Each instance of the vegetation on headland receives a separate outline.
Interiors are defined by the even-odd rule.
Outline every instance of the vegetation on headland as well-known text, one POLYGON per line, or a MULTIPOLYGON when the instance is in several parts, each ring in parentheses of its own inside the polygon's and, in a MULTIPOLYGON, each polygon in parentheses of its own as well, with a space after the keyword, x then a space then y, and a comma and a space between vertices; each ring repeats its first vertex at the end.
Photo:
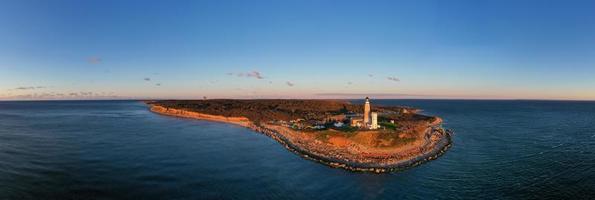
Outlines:
POLYGON ((352 104, 346 101, 324 100, 205 100, 187 101, 172 100, 147 102, 153 106, 152 111, 164 114, 233 123, 248 127, 263 132, 284 144, 289 149, 327 164, 348 169, 369 169, 384 171, 391 168, 413 165, 422 161, 434 158, 446 149, 450 144, 450 137, 440 126, 441 122, 440 118, 421 115, 416 113, 414 109, 404 107, 374 106, 373 111, 380 113, 379 119, 380 129, 373 130, 349 126, 349 118, 362 112, 362 106, 352 104))
MULTIPOLYGON (((248 100, 226 99, 216 99, 214 100, 167 100, 150 102, 153 104, 171 108, 185 109, 213 115, 219 115, 228 117, 241 116, 246 117, 255 122, 275 120, 283 120, 287 121, 300 118, 307 120, 322 120, 329 115, 337 115, 351 112, 358 113, 364 112, 361 105, 356 105, 347 101, 337 100, 300 100, 278 99, 248 100)), ((378 106, 373 109, 383 112, 391 113, 397 113, 401 112, 405 109, 413 112, 417 110, 412 108, 393 106, 378 106)))

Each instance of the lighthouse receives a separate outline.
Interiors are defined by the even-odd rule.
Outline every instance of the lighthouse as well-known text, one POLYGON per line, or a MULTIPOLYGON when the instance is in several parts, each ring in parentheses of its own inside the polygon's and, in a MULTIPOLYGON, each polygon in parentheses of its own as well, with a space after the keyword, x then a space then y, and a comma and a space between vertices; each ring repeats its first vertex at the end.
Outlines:
POLYGON ((369 97, 366 97, 365 101, 364 110, 363 122, 366 127, 370 124, 370 110, 371 110, 370 106, 369 97))

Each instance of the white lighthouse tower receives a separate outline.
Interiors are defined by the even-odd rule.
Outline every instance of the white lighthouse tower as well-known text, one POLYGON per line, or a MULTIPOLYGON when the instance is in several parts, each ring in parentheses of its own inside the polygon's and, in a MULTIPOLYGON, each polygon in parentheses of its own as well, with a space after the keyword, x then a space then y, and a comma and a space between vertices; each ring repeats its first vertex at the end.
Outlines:
POLYGON ((367 127, 370 123, 370 109, 371 111, 369 99, 367 96, 366 99, 364 107, 364 113, 363 120, 364 126, 366 126, 367 127))

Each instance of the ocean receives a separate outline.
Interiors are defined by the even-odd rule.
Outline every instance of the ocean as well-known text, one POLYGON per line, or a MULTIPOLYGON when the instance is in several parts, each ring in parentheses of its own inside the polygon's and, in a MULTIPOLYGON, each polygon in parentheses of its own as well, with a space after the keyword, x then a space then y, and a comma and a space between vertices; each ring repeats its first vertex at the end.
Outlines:
POLYGON ((242 127, 227 124, 162 116, 150 112, 144 103, 136 101, 64 101, 0 102, 0 199, 595 199, 595 102, 563 101, 421 100, 375 100, 373 104, 410 106, 422 109, 425 114, 441 116, 445 121, 444 127, 454 131, 452 148, 440 158, 408 170, 387 174, 356 173, 328 167, 302 158, 288 151, 272 139, 242 127))

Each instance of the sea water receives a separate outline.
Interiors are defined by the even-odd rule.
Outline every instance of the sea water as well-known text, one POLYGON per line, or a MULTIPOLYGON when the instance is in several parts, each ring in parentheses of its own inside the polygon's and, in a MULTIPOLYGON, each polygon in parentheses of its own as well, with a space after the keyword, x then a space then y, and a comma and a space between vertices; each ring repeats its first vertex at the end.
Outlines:
POLYGON ((375 100, 372 105, 404 105, 423 109, 423 113, 443 117, 445 128, 454 130, 453 147, 442 157, 409 170, 387 174, 356 173, 328 167, 302 158, 288 151, 272 139, 244 128, 227 124, 171 117, 151 113, 141 101, 68 101, 0 102, 0 199, 463 199, 595 199, 595 102, 561 101, 481 101, 459 100, 375 100))

